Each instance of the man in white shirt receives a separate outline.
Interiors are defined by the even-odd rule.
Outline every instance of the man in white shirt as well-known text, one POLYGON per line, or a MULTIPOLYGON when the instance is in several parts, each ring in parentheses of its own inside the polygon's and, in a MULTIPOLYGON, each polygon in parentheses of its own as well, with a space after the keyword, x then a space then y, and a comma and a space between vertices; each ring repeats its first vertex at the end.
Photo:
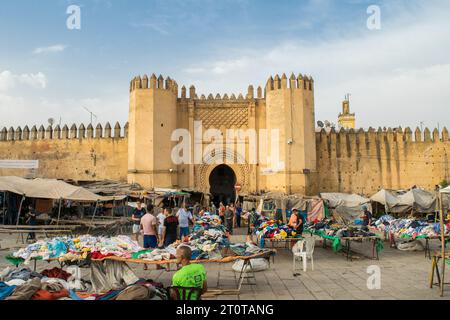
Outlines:
POLYGON ((190 219, 193 223, 193 218, 192 213, 186 210, 185 204, 184 203, 177 213, 176 216, 178 218, 180 229, 180 237, 182 240, 184 236, 188 236, 189 234, 189 221, 190 219))

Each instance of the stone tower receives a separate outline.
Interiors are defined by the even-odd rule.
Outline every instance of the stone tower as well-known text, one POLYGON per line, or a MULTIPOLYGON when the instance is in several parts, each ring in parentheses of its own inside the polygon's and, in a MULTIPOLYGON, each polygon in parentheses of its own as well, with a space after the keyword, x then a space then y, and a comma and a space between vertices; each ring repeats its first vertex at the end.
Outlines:
POLYGON ((314 82, 311 77, 300 75, 296 78, 294 74, 288 79, 284 73, 281 78, 277 74, 274 78, 270 77, 266 85, 266 127, 269 131, 273 129, 279 129, 279 160, 284 163, 284 168, 266 175, 266 187, 270 190, 291 193, 313 194, 316 190, 316 150, 315 127, 314 98, 314 82))
POLYGON ((178 87, 176 82, 169 78, 164 79, 161 75, 157 78, 154 74, 149 78, 146 76, 134 78, 131 82, 130 89, 129 123, 128 142, 128 183, 138 183, 144 186, 171 187, 177 184, 177 171, 171 159, 171 151, 174 145, 171 141, 171 135, 177 124, 177 103, 178 87))
POLYGON ((355 129, 355 113, 350 113, 350 103, 348 98, 346 98, 342 103, 342 113, 340 113, 338 119, 338 123, 339 127, 341 127, 345 129, 355 129))

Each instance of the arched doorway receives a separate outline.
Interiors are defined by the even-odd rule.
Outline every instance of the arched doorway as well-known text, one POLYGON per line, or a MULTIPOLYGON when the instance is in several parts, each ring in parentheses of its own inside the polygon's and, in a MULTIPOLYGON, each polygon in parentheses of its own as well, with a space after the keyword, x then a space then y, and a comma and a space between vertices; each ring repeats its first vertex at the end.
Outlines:
POLYGON ((232 168, 226 165, 222 164, 213 169, 211 173, 209 178, 210 188, 210 192, 212 196, 212 201, 217 205, 222 201, 225 205, 235 201, 235 192, 236 176, 232 168))

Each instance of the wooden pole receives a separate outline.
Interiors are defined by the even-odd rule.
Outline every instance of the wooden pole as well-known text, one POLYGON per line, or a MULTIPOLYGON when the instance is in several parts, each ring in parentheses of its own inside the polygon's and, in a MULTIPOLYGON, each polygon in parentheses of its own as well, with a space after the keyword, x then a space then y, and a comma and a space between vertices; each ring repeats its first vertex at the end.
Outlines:
POLYGON ((113 199, 112 213, 112 217, 114 217, 114 213, 115 203, 115 199, 113 199))
POLYGON ((444 291, 444 286, 445 280, 444 282, 445 270, 445 266, 446 262, 445 255, 445 228, 444 221, 445 221, 444 217, 443 204, 442 198, 442 194, 440 191, 439 195, 439 199, 440 215, 441 236, 441 252, 442 264, 440 289, 441 291, 439 296, 443 297, 444 291))
POLYGON ((59 225, 60 217, 61 210, 62 206, 62 199, 60 199, 59 202, 58 212, 57 225, 59 225))
POLYGON ((23 195, 23 196, 20 203, 18 212, 17 216, 16 225, 17 226, 19 225, 19 221, 20 215, 22 208, 23 203, 25 199, 25 195, 23 195))
MULTIPOLYGON (((96 203, 93 214, 91 222, 93 223, 96 213, 98 205, 98 201, 96 201, 96 203)), ((92 224, 91 224, 88 229, 88 233, 89 233, 91 228, 92 224)))

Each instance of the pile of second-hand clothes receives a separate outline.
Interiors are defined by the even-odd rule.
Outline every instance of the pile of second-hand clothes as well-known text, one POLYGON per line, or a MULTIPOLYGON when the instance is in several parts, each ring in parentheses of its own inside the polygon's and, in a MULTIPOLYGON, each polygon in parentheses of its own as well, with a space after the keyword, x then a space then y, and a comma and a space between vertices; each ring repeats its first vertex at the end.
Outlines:
POLYGON ((274 220, 269 220, 262 223, 257 229, 256 234, 258 238, 275 239, 297 238, 300 237, 294 229, 285 224, 280 224, 274 220))
POLYGON ((198 220, 192 232, 187 241, 177 241, 164 249, 158 249, 142 251, 135 254, 134 258, 153 261, 156 260, 167 260, 176 255, 177 248, 182 245, 190 247, 193 260, 204 260, 213 259, 218 260, 230 256, 230 254, 240 256, 246 256, 258 254, 265 251, 250 243, 231 244, 227 236, 225 227, 221 224, 219 216, 205 214, 202 218, 198 220))
POLYGON ((316 223, 307 223, 305 226, 305 230, 309 231, 310 233, 342 238, 343 237, 364 237, 375 236, 375 234, 365 229, 360 226, 347 226, 337 223, 330 219, 325 219, 316 223))
POLYGON ((414 239, 419 238, 424 238, 438 236, 440 233, 440 223, 428 223, 428 222, 415 219, 396 219, 390 215, 384 215, 378 219, 375 223, 375 225, 379 230, 392 233, 396 236, 402 238, 410 238, 414 239))
POLYGON ((202 230, 217 229, 223 231, 225 234, 225 226, 222 225, 220 217, 217 215, 213 215, 207 212, 202 216, 197 218, 194 225, 193 230, 194 233, 202 230))
POLYGON ((53 258, 57 258, 61 261, 82 261, 89 257, 93 259, 101 259, 109 256, 113 256, 125 258, 131 258, 133 253, 142 250, 138 243, 132 240, 129 236, 105 237, 96 237, 87 235, 76 237, 58 237, 46 240, 40 240, 21 249, 13 253, 11 259, 23 259, 25 264, 29 264, 31 259, 37 259, 48 260, 53 258))
POLYGON ((27 268, 18 268, 14 269, 9 267, 0 272, 0 300, 168 300, 168 295, 162 284, 153 282, 152 280, 139 279, 135 277, 122 277, 121 281, 116 281, 112 284, 108 284, 108 288, 103 288, 102 293, 95 293, 95 283, 91 284, 91 280, 85 280, 77 275, 77 271, 72 274, 57 267, 37 273, 27 268))

